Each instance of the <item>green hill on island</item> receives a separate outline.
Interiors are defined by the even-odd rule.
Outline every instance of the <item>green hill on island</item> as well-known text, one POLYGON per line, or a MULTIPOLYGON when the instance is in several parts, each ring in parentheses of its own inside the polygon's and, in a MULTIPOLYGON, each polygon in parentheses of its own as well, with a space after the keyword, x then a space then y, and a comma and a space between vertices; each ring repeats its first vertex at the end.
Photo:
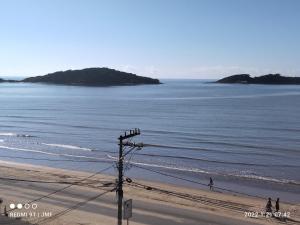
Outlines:
POLYGON ((224 83, 233 84, 237 83, 242 84, 262 84, 281 85, 292 85, 292 84, 296 85, 300 85, 300 77, 290 77, 282 76, 279 74, 269 74, 257 77, 252 77, 248 74, 236 74, 238 75, 234 75, 223 78, 215 82, 220 83, 224 83))
POLYGON ((30 77, 25 79, 19 82, 40 83, 53 84, 68 85, 91 86, 105 86, 128 85, 155 84, 160 84, 160 81, 157 79, 153 79, 148 77, 138 76, 134 74, 107 68, 86 68, 88 69, 77 70, 73 70, 61 71, 52 73, 42 76, 30 77))

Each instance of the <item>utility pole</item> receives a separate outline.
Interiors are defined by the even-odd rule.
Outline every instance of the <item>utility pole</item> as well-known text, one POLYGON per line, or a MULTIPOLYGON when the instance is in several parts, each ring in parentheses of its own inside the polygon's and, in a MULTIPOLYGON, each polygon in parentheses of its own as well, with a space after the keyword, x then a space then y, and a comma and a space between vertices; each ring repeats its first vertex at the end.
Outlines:
POLYGON ((127 132, 126 131, 124 135, 120 135, 119 139, 118 137, 119 143, 119 150, 118 169, 118 184, 117 188, 118 196, 118 225, 122 225, 122 214, 123 196, 123 162, 124 158, 123 145, 124 145, 123 140, 139 135, 140 135, 140 130, 136 128, 131 130, 130 129, 129 133, 127 132))

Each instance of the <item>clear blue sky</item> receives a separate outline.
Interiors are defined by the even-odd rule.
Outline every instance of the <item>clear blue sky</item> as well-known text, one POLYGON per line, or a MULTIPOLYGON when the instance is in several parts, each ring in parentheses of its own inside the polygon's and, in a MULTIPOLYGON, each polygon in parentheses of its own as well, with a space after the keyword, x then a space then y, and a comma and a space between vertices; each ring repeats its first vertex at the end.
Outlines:
POLYGON ((277 72, 289 75, 300 76, 300 1, 296 0, 146 0, 47 0, 0 0, 0 76, 22 76, 41 75, 59 70, 76 69, 88 67, 110 67, 130 72, 162 78, 216 78, 231 74, 244 72, 256 75, 271 72, 277 72))

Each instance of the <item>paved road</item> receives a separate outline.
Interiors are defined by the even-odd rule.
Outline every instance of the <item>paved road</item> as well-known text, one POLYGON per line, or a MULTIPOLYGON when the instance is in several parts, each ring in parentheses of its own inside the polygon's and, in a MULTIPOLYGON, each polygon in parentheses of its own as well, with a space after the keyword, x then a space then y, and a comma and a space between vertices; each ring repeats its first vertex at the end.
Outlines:
MULTIPOLYGON (((201 212, 194 210, 181 209, 174 207, 167 206, 163 204, 155 203, 151 203, 139 200, 134 200, 134 208, 132 221, 142 224, 153 225, 227 225, 239 225, 243 224, 248 225, 253 225, 257 223, 244 222, 240 220, 227 218, 220 216, 201 212)), ((43 199, 42 202, 54 204, 58 206, 62 206, 67 208, 77 204, 78 202, 83 201, 102 192, 103 191, 83 192, 77 189, 72 188, 47 198, 43 199), (67 199, 64 197, 73 197, 67 199)), ((97 215, 101 214, 109 217, 116 218, 117 212, 116 207, 117 209, 116 200, 113 193, 108 195, 105 195, 81 207, 80 210, 94 213, 97 215), (98 207, 100 203, 102 207, 98 207)), ((56 186, 51 187, 43 185, 35 184, 34 185, 30 184, 19 183, 13 187, 17 196, 21 190, 25 190, 30 187, 30 189, 40 191, 42 190, 44 194, 50 193, 60 188, 56 186)), ((41 196, 40 192, 37 196, 30 196, 30 198, 37 198, 41 196)), ((5 189, 5 185, 1 185, 0 190, 2 194, 3 188, 5 189)), ((6 223, 8 224, 15 224, 13 223, 6 223)), ((0 223, 2 225, 5 223, 0 223)))
POLYGON ((27 223, 22 221, 14 220, 16 219, 11 219, 6 217, 0 216, 0 225, 30 225, 27 223))

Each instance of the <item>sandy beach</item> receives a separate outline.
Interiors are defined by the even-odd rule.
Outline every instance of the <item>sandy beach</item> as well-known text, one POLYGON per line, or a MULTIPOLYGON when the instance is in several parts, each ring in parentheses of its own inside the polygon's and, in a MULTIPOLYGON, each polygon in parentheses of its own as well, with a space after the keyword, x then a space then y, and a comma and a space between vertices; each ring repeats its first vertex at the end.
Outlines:
MULTIPOLYGON (((114 190, 115 177, 99 174, 93 176, 89 173, 73 171, 1 161, 1 177, 10 179, 2 179, 0 188, 3 201, 1 212, 6 204, 10 217, 18 217, 33 224, 51 224, 55 225, 82 224, 94 225, 99 224, 116 224, 117 206, 116 194, 114 190), (9 210, 12 203, 16 206, 22 203, 23 209, 9 210), (28 210, 24 208, 26 203, 30 203, 28 210)), ((148 182, 140 180, 135 180, 131 183, 125 182, 124 195, 125 199, 133 199, 133 216, 130 220, 130 224, 136 225, 141 224, 275 224, 279 223, 296 224, 300 222, 299 204, 281 204, 281 211, 289 213, 289 218, 280 220, 276 218, 268 218, 250 213, 262 212, 267 201, 263 199, 238 196, 212 191, 180 187, 159 183, 148 182), (245 216, 246 211, 249 215, 245 216)))

